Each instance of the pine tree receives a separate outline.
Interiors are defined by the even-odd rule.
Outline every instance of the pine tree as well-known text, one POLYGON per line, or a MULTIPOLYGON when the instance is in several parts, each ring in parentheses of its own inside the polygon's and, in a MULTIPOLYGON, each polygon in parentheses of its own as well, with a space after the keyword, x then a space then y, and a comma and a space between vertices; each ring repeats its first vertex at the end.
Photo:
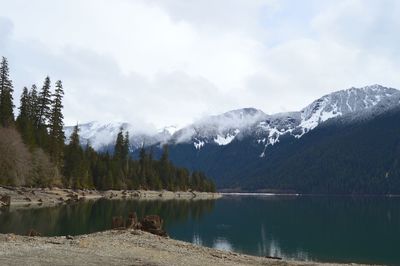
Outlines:
POLYGON ((31 149, 34 147, 34 138, 33 125, 30 116, 30 102, 28 89, 25 86, 21 95, 20 104, 19 110, 20 110, 19 114, 16 121, 17 123, 17 127, 22 136, 24 143, 28 145, 31 149))
POLYGON ((48 126, 47 122, 48 123, 51 117, 51 107, 52 103, 51 94, 51 85, 50 78, 48 75, 45 79, 44 84, 41 91, 40 91, 38 99, 38 127, 46 127, 48 126))
POLYGON ((17 118, 17 122, 18 120, 22 120, 26 123, 27 120, 29 120, 29 93, 27 88, 25 86, 21 95, 20 101, 20 105, 18 109, 20 110, 19 115, 17 118))
POLYGON ((51 157, 54 163, 60 168, 62 164, 63 150, 65 137, 63 129, 64 125, 63 120, 62 107, 63 109, 62 100, 64 93, 61 80, 56 82, 56 87, 54 95, 53 94, 54 99, 52 103, 51 115, 49 123, 50 129, 50 144, 49 149, 51 157))
POLYGON ((171 172, 170 166, 169 157, 168 145, 163 145, 163 152, 160 159, 160 177, 164 188, 170 188, 172 184, 171 172))
POLYGON ((14 121, 14 115, 13 110, 14 106, 13 101, 13 87, 12 82, 9 77, 9 73, 8 62, 6 58, 2 56, 2 60, 0 66, 0 126, 9 127, 13 125, 14 121))
POLYGON ((71 135, 69 144, 65 147, 65 155, 64 174, 65 178, 64 185, 67 186, 71 186, 74 188, 83 188, 87 186, 88 175, 88 171, 87 166, 85 162, 84 153, 82 147, 80 146, 79 133, 79 128, 76 124, 71 135))
POLYGON ((31 122, 32 120, 33 125, 37 126, 39 123, 40 117, 39 111, 39 107, 38 105, 39 101, 37 87, 35 84, 33 84, 29 92, 29 100, 28 111, 30 118, 31 122))
POLYGON ((129 148, 130 144, 129 139, 129 132, 128 130, 125 134, 124 140, 123 143, 123 148, 122 152, 123 158, 126 162, 129 158, 129 148))
POLYGON ((36 137, 35 141, 38 145, 46 151, 49 151, 50 142, 49 137, 49 124, 51 117, 51 111, 52 103, 50 87, 51 85, 49 76, 47 76, 44 82, 44 84, 38 96, 37 103, 36 102, 37 108, 37 119, 35 127, 36 127, 35 133, 36 137))
POLYGON ((114 149, 114 159, 117 161, 122 162, 122 161, 124 158, 124 141, 123 130, 121 126, 119 133, 118 132, 117 137, 114 149))
POLYGON ((147 186, 147 166, 146 168, 147 162, 147 154, 143 144, 142 146, 139 153, 139 166, 140 164, 139 177, 140 179, 139 184, 142 188, 146 188, 147 186))
POLYGON ((127 177, 129 173, 129 158, 130 160, 129 153, 130 142, 129 139, 129 132, 128 130, 125 134, 123 145, 123 160, 122 164, 123 170, 125 173, 125 177, 127 177))

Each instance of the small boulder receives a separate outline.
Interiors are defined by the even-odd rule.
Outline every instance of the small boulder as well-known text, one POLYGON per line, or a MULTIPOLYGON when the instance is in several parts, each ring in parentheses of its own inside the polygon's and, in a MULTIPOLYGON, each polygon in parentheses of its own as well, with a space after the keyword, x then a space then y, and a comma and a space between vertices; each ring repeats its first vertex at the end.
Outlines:
POLYGON ((147 232, 161 236, 167 236, 166 232, 162 229, 163 222, 161 218, 157 215, 146 215, 140 222, 141 226, 140 229, 147 232))
POLYGON ((9 195, 3 195, 5 196, 0 196, 0 206, 10 206, 11 198, 9 195))
POLYGON ((152 228, 157 229, 162 227, 162 223, 163 223, 162 219, 157 215, 146 215, 141 221, 142 226, 146 228, 152 228))

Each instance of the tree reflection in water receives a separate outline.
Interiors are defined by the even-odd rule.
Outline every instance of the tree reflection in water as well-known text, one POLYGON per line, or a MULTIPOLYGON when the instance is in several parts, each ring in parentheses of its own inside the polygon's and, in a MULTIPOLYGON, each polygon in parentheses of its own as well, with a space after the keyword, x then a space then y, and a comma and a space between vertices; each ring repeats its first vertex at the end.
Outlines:
POLYGON ((199 220, 201 216, 212 211, 214 207, 215 200, 156 200, 152 201, 138 200, 103 200, 89 201, 77 204, 37 209, 31 209, 8 211, 3 211, 0 215, 0 233, 9 233, 24 234, 29 230, 33 228, 45 236, 72 235, 85 234, 110 229, 113 216, 122 216, 127 217, 130 212, 136 212, 139 218, 149 214, 158 214, 163 220, 166 227, 172 223, 177 222, 185 222, 188 218, 199 220))

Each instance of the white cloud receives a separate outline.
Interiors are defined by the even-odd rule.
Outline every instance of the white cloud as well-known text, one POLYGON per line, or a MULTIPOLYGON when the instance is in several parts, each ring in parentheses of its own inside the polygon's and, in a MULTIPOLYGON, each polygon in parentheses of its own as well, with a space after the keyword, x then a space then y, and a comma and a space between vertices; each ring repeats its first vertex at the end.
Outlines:
POLYGON ((56 1, 0 0, 0 54, 9 58, 17 95, 23 86, 36 82, 40 84, 47 73, 54 79, 62 79, 66 88, 65 113, 67 123, 83 122, 91 120, 121 120, 134 122, 144 127, 174 124, 183 125, 206 114, 213 114, 242 107, 256 107, 268 113, 300 109, 317 97, 337 89, 379 83, 400 88, 398 43, 400 34, 399 2, 393 1, 362 1, 358 0, 324 1, 307 0, 297 4, 292 1, 259 0, 255 1, 238 0, 204 1, 151 0, 147 1, 65 0, 56 1))

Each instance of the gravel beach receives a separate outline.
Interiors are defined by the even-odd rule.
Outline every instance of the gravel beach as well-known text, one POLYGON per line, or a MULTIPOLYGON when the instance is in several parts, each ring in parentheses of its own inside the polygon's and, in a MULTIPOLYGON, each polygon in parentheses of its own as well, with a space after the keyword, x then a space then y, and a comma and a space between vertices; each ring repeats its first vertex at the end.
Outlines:
POLYGON ((302 262, 278 260, 240 254, 231 252, 221 251, 167 238, 161 237, 137 230, 112 230, 92 234, 69 237, 32 237, 7 234, 0 235, 0 265, 107 265, 180 265, 184 266, 193 265, 274 265, 278 266, 291 265, 347 265, 345 264, 327 264, 312 262, 302 262))

